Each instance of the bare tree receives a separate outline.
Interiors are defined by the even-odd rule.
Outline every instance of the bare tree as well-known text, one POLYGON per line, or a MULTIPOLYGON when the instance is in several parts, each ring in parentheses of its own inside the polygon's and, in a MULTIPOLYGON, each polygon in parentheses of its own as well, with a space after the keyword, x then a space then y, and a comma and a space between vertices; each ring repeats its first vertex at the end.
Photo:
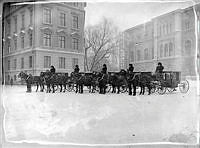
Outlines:
POLYGON ((104 63, 102 62, 108 62, 108 58, 109 58, 112 51, 117 45, 116 41, 117 43, 116 37, 118 34, 118 30, 116 26, 114 26, 112 22, 105 18, 97 25, 93 26, 88 26, 85 31, 85 63, 84 63, 86 72, 87 71, 90 71, 99 70, 100 66, 104 63))

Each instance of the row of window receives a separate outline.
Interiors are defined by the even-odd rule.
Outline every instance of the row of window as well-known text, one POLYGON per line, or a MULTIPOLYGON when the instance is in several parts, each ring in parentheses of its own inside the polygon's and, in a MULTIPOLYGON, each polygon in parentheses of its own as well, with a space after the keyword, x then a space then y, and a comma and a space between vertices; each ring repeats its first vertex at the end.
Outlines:
POLYGON ((172 24, 170 23, 166 23, 164 24, 160 24, 159 29, 159 33, 160 37, 162 35, 168 34, 172 32, 172 24))
MULTIPOLYGON (((18 17, 20 17, 16 15, 14 16, 13 17, 14 23, 13 22, 12 24, 14 24, 14 30, 15 34, 18 30, 18 17)), ((21 13, 20 20, 21 18, 21 28, 24 29, 25 27, 25 12, 21 13)), ((32 25, 33 23, 33 9, 31 9, 33 8, 29 9, 29 16, 30 20, 29 24, 32 25)), ((7 29, 8 27, 7 32, 10 33, 11 31, 11 20, 9 19, 11 18, 7 19, 7 29)))
MULTIPOLYGON (((43 23, 48 24, 52 24, 52 10, 48 8, 44 8, 43 13, 43 23)), ((65 27, 66 27, 66 17, 67 17, 66 13, 62 12, 60 12, 59 15, 59 25, 65 27)), ((78 15, 72 15, 72 28, 77 29, 79 28, 79 19, 78 15)))
MULTIPOLYGON (((44 8, 43 15, 43 23, 48 24, 52 24, 52 10, 48 8, 44 8)), ((66 23, 67 20, 66 19, 67 15, 65 14, 67 13, 61 12, 59 14, 59 25, 65 27, 66 27, 67 24, 66 23)), ((79 19, 78 15, 74 15, 73 13, 72 18, 72 28, 77 29, 79 28, 79 19)), ((14 32, 15 32, 19 31, 17 30, 18 26, 18 17, 16 14, 13 18, 14 22, 14 32)), ((10 18, 6 20, 7 24, 6 23, 7 29, 7 31, 6 32, 10 34, 11 30, 11 20, 10 18)), ((21 29, 24 29, 25 27, 25 13, 22 13, 21 16, 21 29)), ((30 9, 29 11, 30 25, 34 24, 33 23, 33 9, 30 9)))
MULTIPOLYGON (((33 66, 33 56, 29 56, 29 66, 27 67, 32 68, 33 66)), ((14 59, 13 62, 13 70, 16 70, 17 68, 17 59, 14 59)), ((21 67, 19 68, 24 69, 24 58, 23 56, 20 60, 21 62, 20 66, 21 64, 21 67)), ((11 70, 11 62, 12 61, 8 60, 8 70, 11 70)))
MULTIPOLYGON (((51 47, 52 45, 52 34, 50 33, 44 33, 43 38, 43 45, 47 47, 51 47)), ((66 48, 66 37, 64 36, 58 36, 59 48, 66 48)), ((79 39, 75 38, 72 38, 72 49, 74 50, 78 50, 79 48, 79 39)))
MULTIPOLYGON (((49 33, 44 33, 43 38, 43 45, 47 47, 51 47, 52 45, 52 35, 49 33)), ((62 49, 66 48, 66 37, 64 36, 58 36, 58 38, 59 48, 63 48, 62 49)), ((75 38, 72 38, 72 49, 77 50, 79 49, 79 39, 75 38)), ((33 34, 31 33, 28 34, 28 39, 29 47, 32 47, 33 43, 33 34)), ((24 49, 25 45, 25 37, 23 34, 21 37, 21 49, 24 49)), ((13 40, 14 48, 12 49, 17 50, 18 48, 18 46, 17 37, 13 38, 13 40)), ((8 43, 8 48, 7 53, 10 53, 11 51, 11 40, 8 40, 7 45, 8 43)))
MULTIPOLYGON (((59 65, 58 65, 60 69, 65 69, 66 67, 66 58, 64 57, 59 57, 58 60, 59 65)), ((51 56, 44 56, 44 68, 50 68, 51 64, 51 56)), ((72 58, 72 68, 76 67, 74 66, 77 65, 78 65, 78 58, 72 58)), ((29 56, 29 63, 28 67, 31 68, 33 67, 33 56, 29 56)), ((24 58, 23 56, 20 60, 20 68, 23 69, 24 69, 24 58)), ((16 70, 17 68, 17 59, 14 59, 13 62, 13 70, 16 70)), ((11 70, 11 62, 12 61, 8 60, 8 70, 11 70)))
MULTIPOLYGON (((169 57, 174 55, 174 44, 172 42, 168 42, 170 43, 160 44, 160 45, 158 57, 162 58, 165 57, 169 57)), ((142 59, 142 55, 141 50, 137 50, 136 53, 136 59, 137 61, 146 60, 150 60, 150 53, 148 48, 146 48, 143 53, 144 53, 143 55, 144 59, 142 59)), ((190 40, 186 40, 184 44, 184 49, 186 50, 183 50, 183 54, 186 55, 191 55, 191 52, 192 44, 190 40)), ((131 51, 131 61, 134 61, 134 53, 135 52, 131 51)), ((152 60, 154 55, 153 51, 152 49, 152 60)))
POLYGON ((137 60, 137 61, 146 60, 154 59, 153 58, 153 54, 154 56, 153 51, 154 50, 150 50, 152 51, 151 55, 149 49, 147 48, 145 48, 143 54, 144 52, 143 60, 142 57, 141 50, 137 50, 137 55, 136 53, 137 58, 136 56, 137 60), (151 57, 149 56, 152 55, 151 57))
MULTIPOLYGON (((59 57, 58 60, 59 65, 57 66, 61 69, 65 69, 66 67, 66 58, 64 57, 59 57)), ((44 56, 44 68, 50 68, 51 64, 52 66, 51 61, 51 56, 44 56)), ((74 66, 77 65, 78 65, 78 58, 72 58, 72 68, 76 67, 74 66)))
POLYGON ((133 63, 134 59, 134 56, 136 56, 136 60, 136 61, 147 60, 153 59, 154 53, 154 51, 147 48, 145 48, 143 52, 143 57, 142 55, 142 51, 138 49, 136 52, 136 55, 135 55, 133 51, 131 51, 131 60, 133 63))
MULTIPOLYGON (((33 36, 32 32, 28 34, 28 41, 29 47, 32 47, 33 43, 33 36)), ((14 47, 13 45, 14 48, 12 49, 17 50, 18 48, 18 39, 19 38, 15 37, 13 39, 13 43, 14 47)), ((21 37, 21 49, 24 49, 25 45, 25 35, 21 35, 20 39, 21 37)), ((7 53, 10 53, 11 51, 11 40, 10 38, 7 42, 7 46, 8 48, 7 53)))
POLYGON ((159 56, 160 58, 165 57, 173 56, 174 54, 174 46, 172 42, 168 43, 162 44, 160 44, 160 52, 159 56))

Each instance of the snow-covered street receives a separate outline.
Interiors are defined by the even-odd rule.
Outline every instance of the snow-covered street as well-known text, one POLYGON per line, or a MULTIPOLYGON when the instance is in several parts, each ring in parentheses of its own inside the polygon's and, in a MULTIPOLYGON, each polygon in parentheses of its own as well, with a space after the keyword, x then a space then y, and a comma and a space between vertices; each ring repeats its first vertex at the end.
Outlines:
POLYGON ((5 86, 3 93, 3 101, 6 113, 4 117, 4 126, 6 137, 8 141, 34 141, 64 143, 95 144, 120 144, 133 143, 156 142, 173 142, 196 143, 197 129, 197 124, 198 98, 196 92, 196 87, 195 82, 190 82, 190 91, 186 94, 182 94, 178 91, 161 95, 156 94, 140 96, 130 96, 126 93, 122 94, 113 94, 109 93, 105 95, 94 93, 96 94, 90 94, 86 91, 82 94, 75 94, 74 92, 56 93, 50 93, 38 92, 26 93, 26 86, 5 86))

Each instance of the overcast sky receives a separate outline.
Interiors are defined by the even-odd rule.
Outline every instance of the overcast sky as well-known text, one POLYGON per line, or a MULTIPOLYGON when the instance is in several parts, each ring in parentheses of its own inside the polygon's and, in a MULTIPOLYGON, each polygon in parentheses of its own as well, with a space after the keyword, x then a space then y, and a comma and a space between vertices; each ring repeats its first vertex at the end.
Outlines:
POLYGON ((192 1, 184 1, 186 2, 180 0, 179 2, 140 2, 96 2, 90 3, 92 2, 87 2, 87 7, 85 8, 86 12, 86 19, 85 26, 97 24, 102 18, 102 17, 106 17, 110 19, 118 26, 120 30, 124 30, 147 21, 156 16, 175 10, 179 8, 184 8, 189 6, 192 5, 192 1))

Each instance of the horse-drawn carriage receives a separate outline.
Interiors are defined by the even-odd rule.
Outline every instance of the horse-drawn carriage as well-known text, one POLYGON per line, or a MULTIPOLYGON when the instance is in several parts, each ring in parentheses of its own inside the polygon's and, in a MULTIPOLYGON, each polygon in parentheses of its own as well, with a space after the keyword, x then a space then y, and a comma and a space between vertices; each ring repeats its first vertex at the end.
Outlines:
MULTIPOLYGON (((67 73, 57 73, 53 74, 49 72, 41 72, 39 76, 32 76, 30 83, 37 85, 37 91, 40 85, 41 91, 46 90, 46 92, 50 92, 52 90, 53 92, 58 91, 62 92, 69 91, 73 91, 83 93, 83 87, 86 86, 90 92, 99 92, 102 86, 106 92, 119 93, 123 93, 127 92, 128 88, 128 84, 134 80, 134 85, 137 85, 137 88, 140 88, 140 94, 144 94, 146 88, 148 88, 149 94, 156 92, 163 95, 167 91, 172 92, 177 90, 177 87, 179 87, 180 92, 185 93, 189 90, 189 83, 187 80, 181 81, 181 72, 173 71, 164 71, 160 78, 150 72, 132 72, 130 80, 130 75, 124 69, 119 72, 109 72, 105 75, 101 73, 97 72, 82 72, 77 74, 72 72, 70 75, 67 73)), ((29 77, 26 73, 20 72, 19 77, 26 79, 29 77)))
POLYGON ((165 94, 166 92, 167 91, 171 93, 172 92, 176 91, 178 86, 181 93, 187 93, 189 89, 189 82, 186 80, 182 80, 181 77, 181 72, 175 71, 164 71, 162 74, 162 78, 159 79, 154 76, 152 76, 153 80, 152 85, 153 83, 153 90, 158 92, 160 94, 165 94))

